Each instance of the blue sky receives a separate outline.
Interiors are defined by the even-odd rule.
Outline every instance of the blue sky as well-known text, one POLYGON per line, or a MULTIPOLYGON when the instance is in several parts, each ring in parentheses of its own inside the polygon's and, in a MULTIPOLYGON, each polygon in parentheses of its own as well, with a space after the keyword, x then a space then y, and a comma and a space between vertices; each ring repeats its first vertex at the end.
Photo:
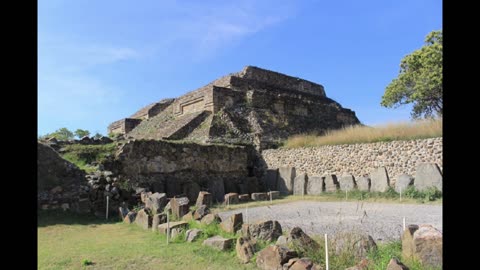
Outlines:
POLYGON ((380 100, 388 83, 398 75, 400 60, 406 55, 422 46, 426 35, 431 31, 442 29, 442 4, 440 0, 365 1, 343 0, 331 1, 299 0, 173 1, 80 0, 76 1, 56 0, 39 0, 38 5, 38 134, 42 135, 62 127, 73 130, 80 128, 105 134, 109 123, 128 116, 144 106, 163 98, 176 97, 202 86, 223 75, 241 70, 244 66, 251 65, 306 79, 323 85, 328 96, 347 108, 354 110, 362 123, 372 125, 396 121, 409 120, 411 106, 389 109, 380 106, 380 100))

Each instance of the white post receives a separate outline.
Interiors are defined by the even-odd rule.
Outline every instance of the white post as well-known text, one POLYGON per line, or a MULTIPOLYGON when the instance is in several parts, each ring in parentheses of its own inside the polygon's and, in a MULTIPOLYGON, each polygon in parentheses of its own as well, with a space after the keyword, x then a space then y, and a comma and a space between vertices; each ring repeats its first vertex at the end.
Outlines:
POLYGON ((169 213, 167 209, 167 246, 169 243, 170 232, 169 221, 169 213))
POLYGON ((108 220, 109 205, 109 196, 107 196, 106 199, 106 220, 108 220))
POLYGON ((327 234, 325 234, 325 254, 326 266, 326 270, 329 270, 329 266, 328 253, 328 247, 327 234))
POLYGON ((405 217, 403 217, 403 228, 404 232, 406 228, 406 224, 405 217))
POLYGON ((248 206, 246 206, 246 224, 248 224, 248 206))
POLYGON ((402 189, 400 186, 400 203, 402 200, 402 189))
POLYGON ((272 205, 272 195, 271 191, 269 192, 270 196, 270 201, 272 205))

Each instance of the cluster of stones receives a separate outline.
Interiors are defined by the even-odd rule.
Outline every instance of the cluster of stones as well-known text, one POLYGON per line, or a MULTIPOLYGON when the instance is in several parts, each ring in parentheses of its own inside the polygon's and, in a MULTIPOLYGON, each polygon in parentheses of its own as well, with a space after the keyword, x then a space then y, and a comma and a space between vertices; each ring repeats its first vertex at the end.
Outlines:
POLYGON ((102 136, 98 138, 94 137, 85 136, 81 138, 77 140, 78 139, 66 140, 57 140, 57 139, 53 137, 45 139, 46 140, 41 140, 41 142, 57 150, 64 146, 69 145, 75 144, 90 145, 99 145, 108 144, 113 142, 113 140, 108 137, 104 136, 102 136))
POLYGON ((417 165, 415 177, 405 174, 398 175, 394 184, 391 179, 386 167, 380 167, 375 169, 368 175, 364 175, 359 177, 355 177, 351 174, 345 174, 338 176, 334 174, 314 175, 310 176, 305 173, 297 173, 295 167, 281 167, 277 169, 268 169, 265 175, 264 182, 267 189, 274 189, 279 190, 281 194, 308 195, 319 195, 325 192, 334 192, 338 190, 348 191, 354 189, 363 190, 361 191, 383 192, 387 191, 390 187, 394 188, 397 192, 405 191, 408 187, 413 185, 418 190, 424 190, 431 187, 434 187, 441 191, 443 178, 442 173, 437 165, 433 163, 422 163, 417 165))
POLYGON ((79 185, 65 186, 57 186, 48 191, 37 192, 41 210, 53 210, 58 209, 69 210, 80 213, 93 213, 99 217, 105 217, 106 213, 106 201, 108 196, 109 204, 109 213, 116 214, 118 206, 128 204, 128 200, 134 203, 135 198, 132 194, 120 188, 120 176, 114 176, 111 171, 95 171, 94 173, 85 175, 86 181, 79 185))
POLYGON ((417 166, 422 163, 436 163, 442 170, 443 162, 443 140, 441 136, 438 138, 422 139, 407 141, 398 141, 343 145, 335 145, 307 148, 283 149, 285 148, 263 150, 261 154, 268 168, 278 168, 282 166, 296 167, 300 171, 306 172, 310 175, 337 174, 335 175, 350 174, 361 176, 371 173, 372 169, 380 167, 386 167, 394 182, 398 175, 404 174, 415 175, 417 166))
POLYGON ((241 203, 252 201, 262 201, 279 199, 280 197, 280 192, 278 191, 270 191, 268 192, 254 192, 250 194, 252 195, 247 194, 229 193, 225 194, 224 199, 224 204, 228 206, 232 204, 236 204, 241 203))
MULTIPOLYGON (((195 205, 196 210, 189 211, 188 198, 182 197, 168 199, 164 193, 141 192, 141 199, 145 206, 137 212, 120 207, 121 218, 127 223, 135 223, 143 228, 174 237, 185 231, 185 241, 190 242, 197 241, 204 232, 199 229, 188 229, 188 222, 194 220, 199 223, 208 224, 217 223, 224 232, 239 235, 235 238, 227 238, 217 235, 205 239, 202 244, 221 251, 225 251, 234 248, 241 263, 250 263, 257 252, 256 264, 259 269, 279 269, 306 270, 323 269, 321 265, 315 264, 310 258, 302 256, 311 251, 320 252, 320 245, 299 227, 294 227, 284 236, 281 224, 275 220, 262 221, 250 224, 244 223, 242 213, 236 213, 222 220, 217 214, 211 213, 209 207, 212 202, 212 195, 207 192, 200 192, 195 205), (167 222, 167 212, 171 215, 182 217, 181 221, 167 222), (271 243, 265 249, 258 250, 258 240, 271 243)), ((442 262, 442 233, 430 226, 423 226, 410 225, 405 231, 402 238, 403 257, 415 259, 429 266, 441 266, 442 262)), ((340 233, 333 236, 329 241, 332 254, 339 255, 346 253, 352 254, 359 263, 348 270, 367 269, 371 262, 367 258, 367 252, 378 247, 370 235, 354 233, 340 233)), ((394 257, 386 270, 409 269, 394 257)), ((235 194, 227 194, 228 200, 234 202, 235 194)))
POLYGON ((53 210, 60 209, 72 211, 79 213, 86 213, 90 212, 90 205, 89 194, 90 186, 84 185, 71 184, 66 186, 57 186, 51 189, 37 192, 37 199, 40 209, 45 210, 53 210))

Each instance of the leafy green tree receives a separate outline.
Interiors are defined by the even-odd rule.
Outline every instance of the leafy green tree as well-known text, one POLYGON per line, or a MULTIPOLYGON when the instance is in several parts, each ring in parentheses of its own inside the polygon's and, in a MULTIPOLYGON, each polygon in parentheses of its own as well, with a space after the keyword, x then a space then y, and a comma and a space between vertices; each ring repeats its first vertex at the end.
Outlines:
POLYGON ((100 139, 103 135, 97 132, 96 132, 94 136, 93 137, 93 138, 98 139, 100 139))
POLYGON ((91 133, 87 130, 78 129, 74 132, 75 136, 78 136, 76 137, 81 138, 85 136, 89 136, 90 134, 91 133))
POLYGON ((421 48, 406 56, 401 60, 400 71, 399 75, 387 87, 381 101, 382 106, 390 108, 412 103, 413 107, 411 114, 412 118, 432 117, 433 115, 441 116, 443 112, 443 85, 442 87, 443 76, 442 72, 443 68, 443 41, 442 30, 437 31, 433 31, 427 35, 425 42, 426 44, 421 48))
POLYGON ((74 138, 74 133, 69 130, 66 128, 61 128, 52 133, 42 136, 40 137, 46 138, 53 137, 57 139, 58 140, 69 140, 74 138))

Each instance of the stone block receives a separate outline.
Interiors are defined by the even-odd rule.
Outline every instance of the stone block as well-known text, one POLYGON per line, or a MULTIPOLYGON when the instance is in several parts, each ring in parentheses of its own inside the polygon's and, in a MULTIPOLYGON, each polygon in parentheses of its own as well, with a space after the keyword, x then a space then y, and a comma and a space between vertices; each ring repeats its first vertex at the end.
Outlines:
POLYGON ((384 167, 380 167, 376 169, 370 174, 371 184, 370 191, 375 192, 384 192, 388 190, 390 183, 386 168, 384 167))
POLYGON ((278 178, 277 183, 277 190, 283 195, 288 195, 293 194, 293 187, 294 179, 296 176, 296 172, 295 167, 280 167, 279 170, 278 178))
POLYGON ((442 173, 439 168, 437 164, 433 163, 422 163, 417 166, 416 169, 414 184, 417 190, 424 190, 430 187, 435 187, 441 191, 443 184, 442 185, 443 178, 442 173))

